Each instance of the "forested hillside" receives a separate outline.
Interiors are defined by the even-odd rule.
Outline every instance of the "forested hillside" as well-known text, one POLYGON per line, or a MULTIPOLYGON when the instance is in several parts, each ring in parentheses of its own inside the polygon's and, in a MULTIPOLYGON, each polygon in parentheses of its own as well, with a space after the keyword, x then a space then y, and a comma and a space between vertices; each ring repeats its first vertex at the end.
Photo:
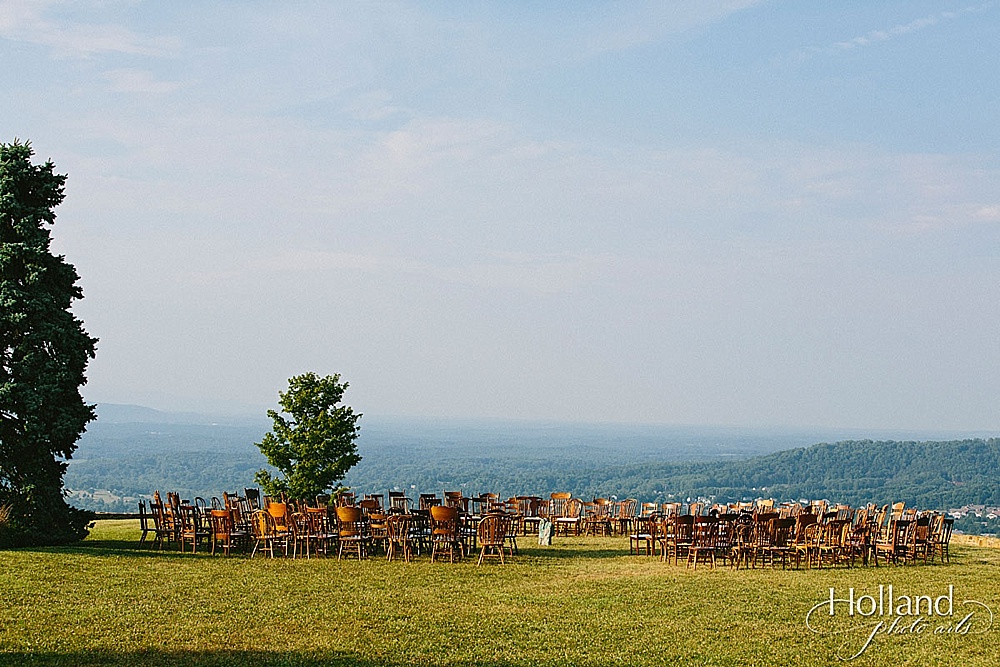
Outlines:
POLYGON ((711 495, 727 499, 763 496, 786 500, 821 498, 854 504, 900 502, 927 508, 948 508, 971 504, 1000 505, 1000 439, 970 439, 958 441, 936 442, 853 441, 815 445, 746 460, 683 465, 632 466, 621 472, 622 485, 647 494, 654 493, 661 486, 681 495, 711 495))

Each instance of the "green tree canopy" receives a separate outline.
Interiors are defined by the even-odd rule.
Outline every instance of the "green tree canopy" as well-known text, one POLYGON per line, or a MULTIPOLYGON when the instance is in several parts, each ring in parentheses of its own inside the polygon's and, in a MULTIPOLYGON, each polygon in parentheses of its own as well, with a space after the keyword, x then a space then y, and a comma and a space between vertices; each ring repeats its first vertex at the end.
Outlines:
POLYGON ((75 268, 50 250, 51 238, 49 228, 55 221, 54 209, 64 198, 65 176, 54 173, 54 164, 32 165, 32 147, 16 141, 11 144, 0 144, 0 511, 0 544, 57 544, 84 538, 90 515, 66 505, 61 481, 80 434, 94 417, 94 406, 85 403, 78 389, 86 382, 85 369, 94 356, 97 339, 90 337, 70 310, 73 301, 83 297, 75 268))
POLYGON ((259 470, 255 478, 269 496, 284 493, 294 499, 312 499, 317 495, 334 489, 350 468, 360 461, 355 442, 360 432, 357 422, 362 415, 354 413, 351 407, 340 404, 348 384, 340 382, 339 374, 322 377, 310 372, 290 378, 287 392, 278 392, 281 411, 269 410, 267 414, 273 423, 273 429, 257 445, 270 464, 284 476, 276 477, 266 470, 259 470))

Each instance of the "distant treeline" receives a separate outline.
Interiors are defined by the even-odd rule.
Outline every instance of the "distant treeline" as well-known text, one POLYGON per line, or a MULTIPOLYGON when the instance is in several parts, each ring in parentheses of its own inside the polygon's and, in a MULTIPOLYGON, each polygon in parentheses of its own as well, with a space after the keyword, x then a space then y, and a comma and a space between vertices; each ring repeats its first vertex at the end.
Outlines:
MULTIPOLYGON (((703 461, 693 461, 693 448, 680 461, 664 449, 656 458, 640 447, 601 446, 593 442, 584 446, 503 443, 470 447, 423 438, 399 446, 382 441, 362 447, 363 461, 351 471, 344 483, 361 493, 403 490, 415 498, 418 493, 463 490, 468 496, 488 491, 507 496, 569 491, 580 497, 604 496, 631 497, 657 502, 702 497, 728 502, 770 496, 780 501, 821 498, 858 505, 902 501, 922 508, 947 509, 972 504, 1000 506, 1000 439, 976 439, 942 442, 852 441, 815 445, 737 459, 719 456, 716 450, 704 448, 703 461)), ((113 451, 92 445, 83 460, 72 462, 65 479, 68 488, 78 491, 107 490, 116 497, 132 498, 158 490, 175 490, 185 497, 221 495, 222 491, 239 491, 252 484, 254 473, 265 461, 253 446, 228 446, 212 451, 158 447, 126 446, 116 441, 113 451)), ((106 496, 71 499, 78 506, 107 511, 131 511, 135 500, 115 501, 106 496)))

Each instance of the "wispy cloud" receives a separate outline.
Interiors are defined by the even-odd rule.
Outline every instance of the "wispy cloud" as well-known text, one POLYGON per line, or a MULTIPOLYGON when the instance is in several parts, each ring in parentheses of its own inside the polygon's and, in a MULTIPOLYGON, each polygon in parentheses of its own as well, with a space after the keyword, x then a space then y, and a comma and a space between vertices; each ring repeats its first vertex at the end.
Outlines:
POLYGON ((257 262, 227 269, 192 273, 197 281, 204 284, 213 284, 221 278, 230 279, 251 272, 334 275, 342 272, 377 274, 408 280, 418 276, 442 282, 489 290, 515 290, 534 295, 546 295, 570 292, 597 279, 619 260, 608 254, 569 253, 490 252, 456 262, 444 262, 397 254, 351 253, 304 249, 295 249, 261 257, 257 262))
POLYGON ((1000 222, 1000 205, 990 205, 978 207, 974 210, 972 216, 975 220, 992 223, 995 222, 1000 222))
POLYGON ((684 33, 725 19, 731 15, 759 4, 763 0, 724 0, 715 2, 655 2, 644 6, 640 5, 624 12, 617 6, 607 8, 608 14, 602 18, 607 27, 589 34, 584 39, 585 47, 582 52, 592 55, 625 50, 660 40, 665 36, 684 33))
POLYGON ((916 19, 904 24, 898 24, 887 29, 876 30, 842 41, 836 42, 825 51, 849 51, 874 45, 899 37, 920 31, 947 21, 955 19, 969 14, 982 12, 993 8, 996 2, 988 2, 977 5, 968 6, 955 11, 947 11, 916 19))
MULTIPOLYGON (((543 63, 550 67, 602 58, 609 54, 625 52, 660 42, 683 40, 686 36, 696 34, 707 26, 723 21, 735 14, 759 4, 764 0, 704 0, 697 2, 646 0, 626 3, 574 3, 551 10, 559 19, 555 27, 543 21, 520 20, 511 22, 506 30, 495 25, 496 35, 487 30, 487 42, 493 39, 517 46, 504 57, 504 66, 530 71, 543 63)), ((466 26, 466 34, 476 34, 476 29, 466 26)), ((524 16, 524 11, 508 12, 512 16, 524 16)))
POLYGON ((148 94, 157 95, 169 93, 179 88, 180 84, 174 82, 158 81, 150 71, 131 68, 110 70, 104 74, 105 79, 110 83, 110 89, 114 92, 148 94))
POLYGON ((180 42, 174 37, 141 35, 119 24, 73 23, 53 18, 54 10, 60 3, 54 2, 37 2, 27 3, 12 0, 0 3, 0 39, 37 44, 51 48, 53 56, 60 58, 89 58, 97 55, 110 53, 161 57, 175 55, 180 49, 180 42))

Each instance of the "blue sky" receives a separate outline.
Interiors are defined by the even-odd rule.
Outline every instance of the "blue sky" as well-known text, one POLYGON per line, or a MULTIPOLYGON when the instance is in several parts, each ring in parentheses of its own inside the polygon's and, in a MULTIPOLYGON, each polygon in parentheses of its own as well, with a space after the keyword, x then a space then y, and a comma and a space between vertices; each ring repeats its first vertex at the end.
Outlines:
POLYGON ((1000 5, 996 2, 743 2, 530 3, 0 2, 0 141, 31 140, 39 160, 50 159, 70 178, 55 229, 58 250, 77 266, 86 296, 75 308, 100 343, 85 393, 91 401, 143 404, 163 409, 262 409, 274 405, 289 376, 308 370, 340 373, 351 385, 347 402, 369 414, 965 431, 1000 428, 1000 298, 1000 59, 1000 5))

